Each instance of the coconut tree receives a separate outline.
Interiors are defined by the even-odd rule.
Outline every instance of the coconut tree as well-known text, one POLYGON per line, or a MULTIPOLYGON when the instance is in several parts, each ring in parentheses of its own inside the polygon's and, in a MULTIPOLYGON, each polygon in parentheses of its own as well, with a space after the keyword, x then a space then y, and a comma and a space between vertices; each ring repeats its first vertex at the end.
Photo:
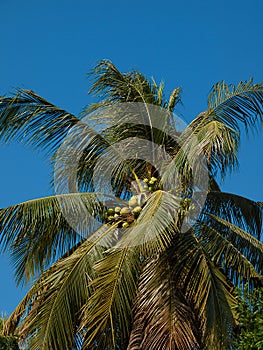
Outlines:
POLYGON ((261 242, 262 208, 260 204, 240 196, 221 191, 216 180, 223 178, 238 165, 237 155, 242 124, 247 131, 257 128, 263 120, 263 85, 247 81, 234 86, 221 82, 214 85, 208 98, 207 110, 201 113, 183 130, 179 129, 172 111, 180 100, 180 88, 176 88, 166 101, 164 94, 164 85, 151 81, 137 71, 122 74, 110 61, 101 61, 92 72, 92 92, 98 97, 98 102, 85 109, 79 118, 56 106, 31 91, 19 90, 12 96, 0 99, 0 138, 5 141, 18 140, 48 152, 55 168, 54 195, 14 205, 0 210, 1 247, 11 253, 15 265, 17 282, 22 283, 35 279, 35 283, 11 315, 5 327, 6 334, 16 331, 20 333, 30 349, 175 349, 228 349, 235 324, 234 293, 235 286, 248 282, 251 288, 262 284, 263 262, 263 246, 261 242))

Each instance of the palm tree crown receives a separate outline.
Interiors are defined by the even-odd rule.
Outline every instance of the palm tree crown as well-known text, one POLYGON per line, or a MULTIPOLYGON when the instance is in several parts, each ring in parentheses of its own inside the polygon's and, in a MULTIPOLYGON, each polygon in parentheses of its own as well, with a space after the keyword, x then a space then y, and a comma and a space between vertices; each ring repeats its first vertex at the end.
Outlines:
POLYGON ((2 250, 8 250, 14 257, 17 282, 22 283, 37 277, 37 280, 10 317, 5 327, 7 335, 18 329, 29 349, 125 349, 129 350, 230 349, 232 330, 236 324, 234 288, 248 281, 251 287, 262 284, 263 264, 263 246, 261 242, 262 214, 261 204, 242 197, 221 191, 216 179, 223 177, 238 165, 237 155, 240 139, 240 128, 242 123, 247 130, 255 128, 263 121, 263 85, 247 81, 231 87, 223 82, 215 84, 209 96, 207 110, 201 113, 183 130, 178 129, 173 111, 180 98, 181 88, 175 88, 167 101, 164 96, 164 85, 149 80, 139 72, 121 73, 110 61, 101 61, 92 72, 92 93, 98 96, 98 102, 85 109, 79 118, 52 104, 31 91, 19 90, 13 97, 0 97, 0 138, 7 142, 16 139, 47 151, 55 167, 54 196, 29 201, 0 210, 0 235, 2 250))

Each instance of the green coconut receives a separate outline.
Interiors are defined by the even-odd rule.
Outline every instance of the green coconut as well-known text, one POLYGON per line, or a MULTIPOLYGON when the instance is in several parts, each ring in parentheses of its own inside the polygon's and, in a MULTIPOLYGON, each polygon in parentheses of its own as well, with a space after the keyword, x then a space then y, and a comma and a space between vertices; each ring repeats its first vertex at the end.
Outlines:
POLYGON ((123 216, 127 216, 131 213, 131 209, 128 207, 123 207, 120 212, 120 215, 123 216))
POLYGON ((146 178, 144 178, 143 181, 144 183, 148 183, 150 181, 146 178))
POLYGON ((113 208, 108 208, 107 213, 109 215, 114 215, 115 211, 113 208))
POLYGON ((153 177, 151 177, 150 182, 154 182, 153 183, 157 182, 157 178, 153 177))
POLYGON ((130 207, 134 207, 138 205, 138 201, 137 196, 132 196, 129 201, 129 205, 130 207))
POLYGON ((108 216, 107 220, 110 222, 114 220, 114 216, 108 216))
POLYGON ((119 216, 118 212, 117 214, 116 212, 114 215, 114 218, 118 218, 119 216))
POLYGON ((130 225, 126 222, 125 221, 122 225, 123 228, 128 228, 129 226, 130 225))
POLYGON ((136 215, 137 215, 142 211, 142 207, 141 206, 137 206, 133 209, 133 213, 136 215))
POLYGON ((119 206, 115 207, 115 213, 120 213, 121 209, 121 207, 117 207, 119 206))

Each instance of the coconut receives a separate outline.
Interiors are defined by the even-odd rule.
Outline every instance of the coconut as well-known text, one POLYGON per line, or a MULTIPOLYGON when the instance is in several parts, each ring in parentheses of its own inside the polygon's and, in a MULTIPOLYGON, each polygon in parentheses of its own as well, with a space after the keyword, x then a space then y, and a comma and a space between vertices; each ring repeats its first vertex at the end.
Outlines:
POLYGON ((115 212, 113 208, 108 208, 107 213, 109 215, 114 215, 115 212))
POLYGON ((129 226, 130 225, 126 222, 125 221, 122 225, 123 228, 128 228, 129 226))
POLYGON ((144 183, 148 183, 150 181, 146 178, 144 178, 143 181, 144 183))
POLYGON ((141 206, 137 206, 133 209, 133 213, 136 215, 137 215, 142 211, 142 207, 141 206))
POLYGON ((119 206, 115 207, 115 213, 120 213, 121 209, 121 207, 117 207, 119 206))
POLYGON ((149 183, 150 185, 154 185, 155 183, 155 181, 150 180, 149 183))
POLYGON ((120 215, 125 216, 129 215, 131 213, 131 209, 128 207, 123 207, 120 212, 120 215))
POLYGON ((109 222, 114 220, 114 216, 108 216, 107 220, 109 221, 109 222))
POLYGON ((132 196, 129 201, 129 205, 130 207, 134 207, 138 205, 138 200, 137 196, 132 196))
POLYGON ((154 182, 153 183, 157 182, 157 178, 153 177, 151 177, 150 181, 154 182))
POLYGON ((115 213, 114 216, 114 218, 119 218, 119 214, 115 213))

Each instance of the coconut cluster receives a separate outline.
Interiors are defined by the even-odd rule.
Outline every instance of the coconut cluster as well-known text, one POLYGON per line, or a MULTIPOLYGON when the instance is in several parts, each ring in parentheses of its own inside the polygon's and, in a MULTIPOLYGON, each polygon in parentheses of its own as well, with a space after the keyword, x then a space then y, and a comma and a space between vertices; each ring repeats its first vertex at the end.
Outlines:
POLYGON ((144 182, 143 189, 146 191, 152 192, 156 191, 159 187, 158 185, 158 181, 157 178, 153 177, 149 178, 151 179, 145 178, 143 180, 143 184, 144 182))
MULTIPOLYGON (((108 208, 103 218, 106 223, 110 225, 115 224, 113 223, 118 223, 118 227, 126 228, 130 226, 138 217, 143 209, 147 196, 136 195, 131 197, 128 203, 128 206, 120 207, 118 206, 114 208, 108 208)), ((149 179, 147 178, 143 179, 143 191, 147 193, 148 192, 155 192, 158 188, 157 180, 154 176, 149 179)))
POLYGON ((142 211, 142 207, 139 202, 139 200, 137 196, 132 196, 130 200, 129 201, 129 206, 122 207, 122 208, 118 206, 114 208, 108 208, 105 216, 104 219, 108 224, 113 224, 117 222, 119 223, 119 227, 126 228, 130 226, 137 218, 141 212, 142 211))

